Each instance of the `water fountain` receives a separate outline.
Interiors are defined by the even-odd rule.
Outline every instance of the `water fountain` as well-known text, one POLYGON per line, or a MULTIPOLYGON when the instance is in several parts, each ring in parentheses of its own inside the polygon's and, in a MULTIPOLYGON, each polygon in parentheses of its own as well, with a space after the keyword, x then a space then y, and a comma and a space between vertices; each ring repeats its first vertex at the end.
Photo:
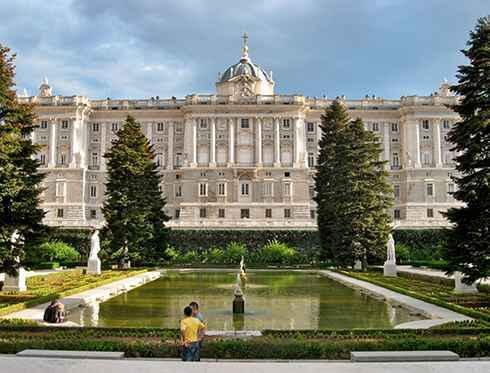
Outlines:
POLYGON ((243 314, 245 310, 245 304, 243 296, 243 292, 241 286, 242 282, 244 284, 247 278, 245 270, 244 261, 243 255, 240 264, 240 270, 236 277, 236 282, 234 290, 234 295, 235 297, 233 301, 233 314, 243 314))

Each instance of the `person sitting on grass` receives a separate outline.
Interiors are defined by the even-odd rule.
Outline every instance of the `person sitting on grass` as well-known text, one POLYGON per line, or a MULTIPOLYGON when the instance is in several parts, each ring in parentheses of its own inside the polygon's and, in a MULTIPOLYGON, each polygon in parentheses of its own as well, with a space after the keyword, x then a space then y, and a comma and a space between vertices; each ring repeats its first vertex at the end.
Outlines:
POLYGON ((200 348, 199 337, 206 327, 200 320, 192 316, 192 308, 188 306, 184 308, 184 312, 185 318, 181 320, 180 324, 181 334, 181 342, 183 350, 182 353, 182 361, 200 361, 200 348))

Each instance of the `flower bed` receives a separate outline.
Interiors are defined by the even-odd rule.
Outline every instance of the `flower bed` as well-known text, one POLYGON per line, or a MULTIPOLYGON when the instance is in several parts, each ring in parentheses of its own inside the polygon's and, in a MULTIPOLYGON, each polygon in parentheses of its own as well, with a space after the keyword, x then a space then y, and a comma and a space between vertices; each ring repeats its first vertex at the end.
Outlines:
POLYGON ((15 312, 55 299, 64 297, 91 289, 116 281, 142 273, 147 269, 141 269, 139 270, 128 270, 120 271, 116 270, 104 271, 99 276, 93 275, 83 274, 82 270, 73 270, 41 276, 35 276, 27 279, 27 291, 22 293, 14 292, 0 292, 0 316, 15 312))

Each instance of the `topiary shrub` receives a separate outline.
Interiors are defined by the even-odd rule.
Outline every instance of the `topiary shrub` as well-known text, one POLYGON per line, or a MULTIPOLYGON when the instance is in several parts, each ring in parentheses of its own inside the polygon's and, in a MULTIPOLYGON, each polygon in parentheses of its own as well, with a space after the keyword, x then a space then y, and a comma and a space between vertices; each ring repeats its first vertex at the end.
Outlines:
POLYGON ((296 263, 300 260, 300 256, 298 252, 293 248, 284 243, 282 243, 276 240, 272 240, 267 243, 259 252, 257 256, 257 260, 262 262, 266 264, 291 264, 296 263))
POLYGON ((80 255, 77 250, 68 244, 60 241, 52 241, 41 244, 37 251, 36 259, 46 262, 60 261, 75 262, 80 260, 80 255))

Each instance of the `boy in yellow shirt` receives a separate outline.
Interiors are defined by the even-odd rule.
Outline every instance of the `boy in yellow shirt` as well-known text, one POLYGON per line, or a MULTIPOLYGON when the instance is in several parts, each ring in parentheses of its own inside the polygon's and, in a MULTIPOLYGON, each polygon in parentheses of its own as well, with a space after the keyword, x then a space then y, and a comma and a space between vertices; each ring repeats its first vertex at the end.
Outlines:
POLYGON ((181 341, 183 349, 182 358, 183 361, 200 361, 200 337, 203 333, 206 327, 200 320, 192 316, 192 308, 188 306, 184 308, 184 312, 185 318, 180 321, 181 337, 181 341))

